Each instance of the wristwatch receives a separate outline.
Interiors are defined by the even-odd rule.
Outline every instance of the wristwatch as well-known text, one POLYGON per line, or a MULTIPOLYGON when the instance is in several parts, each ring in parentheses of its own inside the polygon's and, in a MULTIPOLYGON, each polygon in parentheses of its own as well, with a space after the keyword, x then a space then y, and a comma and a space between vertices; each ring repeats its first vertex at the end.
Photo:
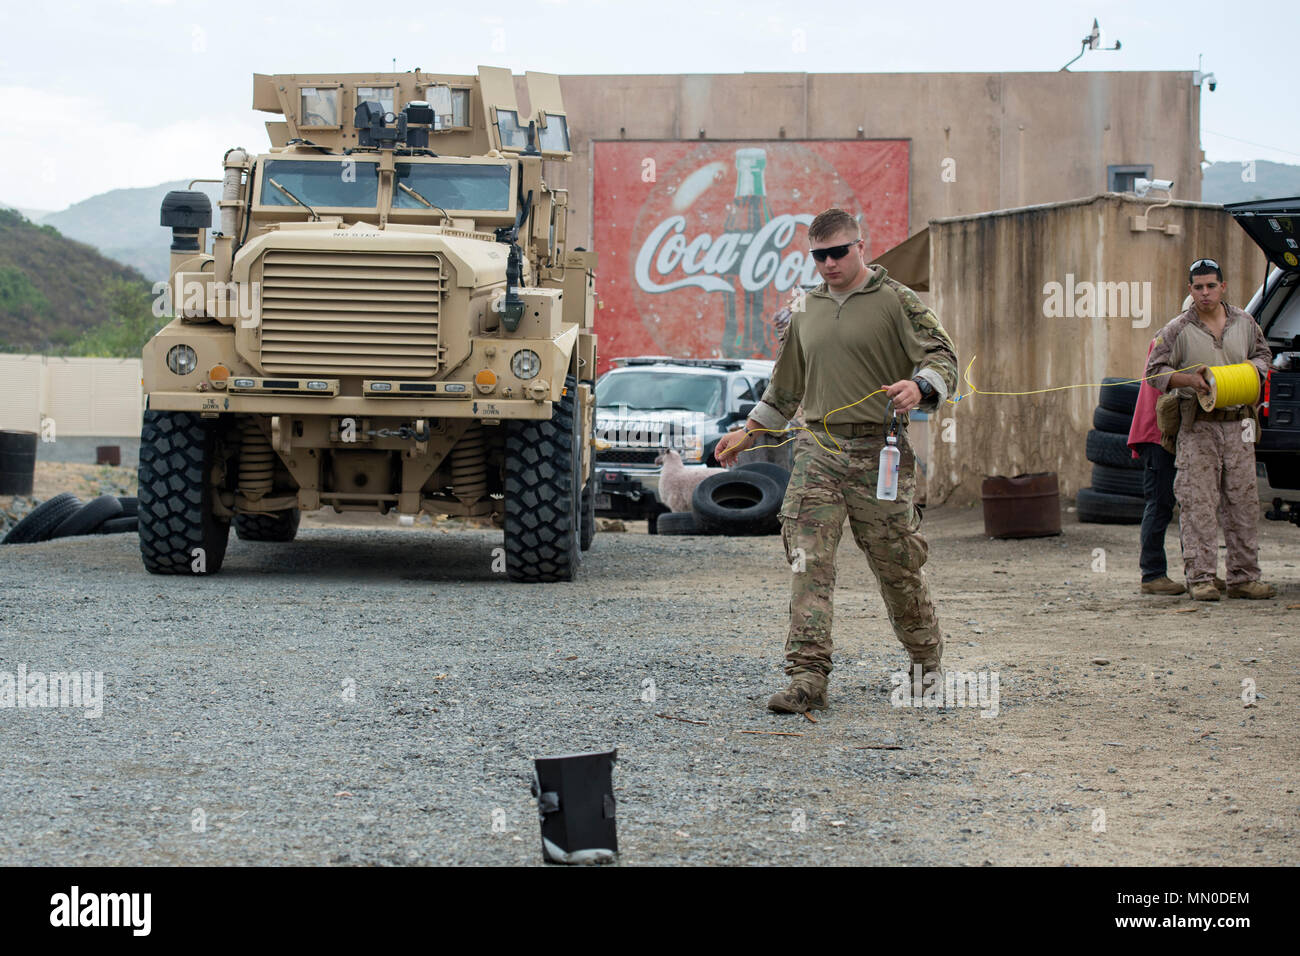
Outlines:
POLYGON ((922 377, 917 376, 911 380, 916 383, 920 391, 922 401, 928 401, 934 395, 935 390, 932 384, 922 377))

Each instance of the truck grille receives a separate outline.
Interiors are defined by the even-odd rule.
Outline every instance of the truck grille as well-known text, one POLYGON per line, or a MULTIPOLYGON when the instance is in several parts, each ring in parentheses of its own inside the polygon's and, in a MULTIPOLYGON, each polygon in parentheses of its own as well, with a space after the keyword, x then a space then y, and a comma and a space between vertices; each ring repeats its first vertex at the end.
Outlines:
POLYGON ((347 251, 318 251, 268 250, 262 258, 261 303, 261 364, 266 373, 293 375, 373 375, 416 378, 432 376, 439 368, 439 319, 444 280, 441 258, 433 253, 362 253, 347 251))
POLYGON ((597 462, 601 464, 627 464, 654 465, 655 459, 659 453, 658 449, 641 451, 637 450, 630 450, 608 449, 597 454, 597 462))

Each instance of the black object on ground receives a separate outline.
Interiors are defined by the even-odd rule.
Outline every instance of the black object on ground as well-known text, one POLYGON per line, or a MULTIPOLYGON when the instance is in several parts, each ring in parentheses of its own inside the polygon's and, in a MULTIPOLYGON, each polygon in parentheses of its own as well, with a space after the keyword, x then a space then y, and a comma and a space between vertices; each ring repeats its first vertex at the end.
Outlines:
POLYGON ((773 533, 779 526, 777 516, 783 497, 782 491, 772 479, 758 472, 732 470, 705 478, 695 489, 692 499, 693 510, 702 525, 725 534, 760 534, 773 533))
POLYGON ((1131 427, 1133 415, 1114 411, 1099 405, 1094 411, 1093 426, 1095 430, 1128 436, 1131 427))
POLYGON ((1101 406, 1114 411, 1132 416, 1135 409, 1140 387, 1139 383, 1134 383, 1129 379, 1117 377, 1108 377, 1103 379, 1099 400, 1101 406))
POLYGON ((1077 513, 1080 522, 1089 523, 1118 524, 1140 524, 1145 506, 1144 499, 1105 493, 1088 488, 1079 490, 1077 501, 1077 513))
POLYGON ((618 754, 616 750, 536 759, 532 792, 538 803, 544 860, 557 863, 612 863, 617 853, 615 802, 612 785, 612 769, 618 754))
POLYGON ((14 544, 31 543, 47 540, 51 532, 63 521, 81 507, 81 502, 73 493, 61 493, 37 506, 12 527, 3 540, 3 544, 14 544))
POLYGON ((31 496, 33 489, 37 442, 37 433, 28 431, 0 430, 0 495, 31 496))
POLYGON ((1092 471, 1092 488, 1096 491, 1129 497, 1144 498, 1144 471, 1111 467, 1106 465, 1094 464, 1092 471))
POLYGON ((1090 430, 1086 436, 1086 457, 1089 462, 1134 470, 1141 470, 1143 466, 1141 460, 1132 457, 1132 453, 1127 444, 1127 432, 1123 435, 1095 430, 1090 430))
POLYGON ((85 504, 62 521, 51 533, 50 538, 54 539, 94 533, 104 521, 120 516, 123 510, 120 502, 115 495, 102 495, 85 504))

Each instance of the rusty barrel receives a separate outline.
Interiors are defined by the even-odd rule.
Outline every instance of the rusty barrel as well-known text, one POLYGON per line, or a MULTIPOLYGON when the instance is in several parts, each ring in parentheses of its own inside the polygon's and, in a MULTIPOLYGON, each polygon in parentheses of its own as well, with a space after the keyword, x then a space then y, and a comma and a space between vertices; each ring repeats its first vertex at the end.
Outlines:
POLYGON ((121 462, 121 451, 120 446, 116 445, 96 446, 96 465, 103 465, 120 466, 121 462))
POLYGON ((1014 477, 992 476, 984 478, 981 494, 986 535, 995 538, 1022 538, 1057 535, 1061 533, 1060 495, 1057 472, 1047 472, 1019 475, 1014 477))
POLYGON ((33 490, 34 472, 37 444, 37 433, 28 431, 0 430, 0 494, 30 496, 33 490))

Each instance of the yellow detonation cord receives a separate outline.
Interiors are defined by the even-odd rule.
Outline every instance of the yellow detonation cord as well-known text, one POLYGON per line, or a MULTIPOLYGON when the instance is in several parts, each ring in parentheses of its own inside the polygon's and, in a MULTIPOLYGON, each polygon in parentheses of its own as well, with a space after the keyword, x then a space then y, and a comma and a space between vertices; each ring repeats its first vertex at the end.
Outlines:
MULTIPOLYGON (((1118 385, 1139 384, 1157 376, 1107 383, 1092 383, 1074 384, 1024 391, 984 391, 977 388, 969 376, 976 357, 973 355, 964 372, 964 379, 970 391, 945 400, 947 404, 953 405, 974 394, 990 396, 1025 396, 1079 388, 1108 387, 1118 385)), ((779 434, 794 431, 807 431, 822 449, 832 454, 843 454, 843 448, 825 428, 825 423, 837 412, 852 408, 886 390, 882 387, 852 403, 833 410, 825 415, 823 422, 823 434, 836 447, 832 450, 822 443, 814 430, 806 426, 790 426, 780 429, 756 428, 749 431, 779 434)), ((1255 389, 1254 398, 1237 398, 1247 390, 1236 376, 1241 366, 1227 366, 1211 368, 1211 373, 1223 373, 1228 380, 1221 386, 1237 399, 1227 404, 1252 403, 1258 396, 1258 374, 1250 363, 1241 363, 1255 375, 1255 389)), ((777 444, 754 445, 746 451, 761 448, 778 448, 796 439, 796 434, 777 444)), ((1174 371, 1175 373, 1190 371, 1202 366, 1198 364, 1174 371)), ((1220 380, 1217 374, 1214 381, 1220 380)))

